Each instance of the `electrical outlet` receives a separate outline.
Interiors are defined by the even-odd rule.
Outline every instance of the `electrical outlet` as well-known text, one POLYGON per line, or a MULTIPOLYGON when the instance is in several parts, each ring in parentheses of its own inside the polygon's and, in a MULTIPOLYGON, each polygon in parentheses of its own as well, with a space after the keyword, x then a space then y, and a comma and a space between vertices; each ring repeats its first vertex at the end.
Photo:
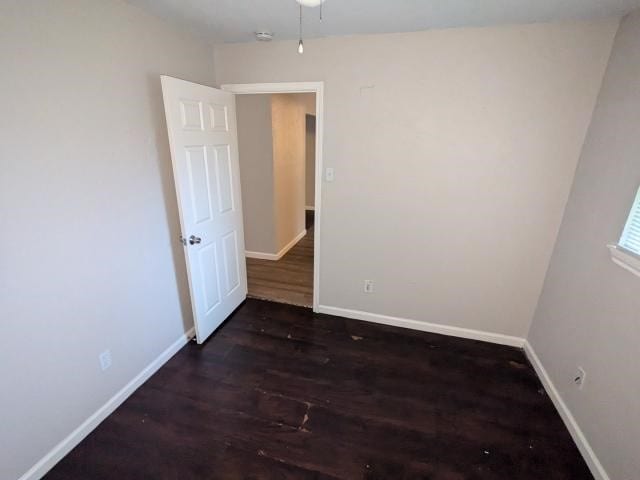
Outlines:
POLYGON ((578 367, 576 373, 574 377, 574 383, 579 389, 583 389, 586 379, 586 374, 585 370, 581 367, 578 367))
POLYGON ((99 360, 102 371, 106 371, 110 367, 112 363, 112 359, 110 350, 106 350, 99 355, 99 360))
POLYGON ((364 283, 364 292, 367 293, 373 293, 374 289, 374 284, 372 280, 365 280, 364 283))

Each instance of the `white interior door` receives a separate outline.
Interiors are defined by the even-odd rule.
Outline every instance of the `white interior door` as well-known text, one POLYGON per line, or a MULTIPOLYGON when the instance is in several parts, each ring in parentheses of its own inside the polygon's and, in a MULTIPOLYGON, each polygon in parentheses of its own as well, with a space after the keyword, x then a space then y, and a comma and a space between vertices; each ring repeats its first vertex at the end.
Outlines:
POLYGON ((237 139, 235 97, 231 93, 166 76, 161 76, 162 86, 180 218, 197 341, 201 344, 247 296, 247 285, 237 139))

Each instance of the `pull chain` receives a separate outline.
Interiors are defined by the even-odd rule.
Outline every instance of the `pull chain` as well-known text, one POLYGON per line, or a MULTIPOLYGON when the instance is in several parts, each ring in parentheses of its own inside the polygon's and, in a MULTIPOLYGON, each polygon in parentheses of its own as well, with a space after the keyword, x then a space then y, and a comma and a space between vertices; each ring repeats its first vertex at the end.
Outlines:
POLYGON ((302 37, 302 4, 300 4, 299 17, 299 38, 298 53, 303 55, 304 49, 302 37))

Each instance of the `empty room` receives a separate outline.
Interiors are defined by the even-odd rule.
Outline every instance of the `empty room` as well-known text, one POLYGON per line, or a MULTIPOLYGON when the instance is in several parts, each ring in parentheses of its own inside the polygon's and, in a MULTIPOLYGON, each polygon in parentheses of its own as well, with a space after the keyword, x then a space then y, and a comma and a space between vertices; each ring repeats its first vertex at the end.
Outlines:
POLYGON ((0 125, 0 480, 232 479, 640 480, 640 126, 640 0, 3 0, 0 4, 0 95, 4 118, 0 125))

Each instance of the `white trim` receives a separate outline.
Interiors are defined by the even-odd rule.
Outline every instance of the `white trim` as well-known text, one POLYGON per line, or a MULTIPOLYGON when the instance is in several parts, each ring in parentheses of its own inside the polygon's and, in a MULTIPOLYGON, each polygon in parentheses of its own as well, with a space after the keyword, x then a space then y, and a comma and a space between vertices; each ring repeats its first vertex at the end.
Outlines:
POLYGON ((315 207, 313 206, 305 206, 305 210, 308 211, 314 211, 315 209, 315 207))
POLYGON ((464 328, 433 323, 373 313, 330 306, 320 305, 317 312, 376 323, 422 331, 476 340, 522 348, 525 341, 523 338, 496 333, 464 328))
POLYGON ((25 473, 18 480, 37 480, 41 478, 114 411, 137 389, 147 380, 187 343, 195 334, 195 330, 192 328, 179 338, 146 367, 134 378, 88 418, 25 473))
POLYGON ((260 252, 252 251, 245 251, 245 257, 250 258, 269 260, 275 261, 279 260, 292 248, 307 234, 307 229, 303 230, 286 245, 276 254, 260 252))
POLYGON ((591 447, 588 441, 568 407, 563 400, 531 344, 526 340, 524 344, 524 350, 527 357, 534 368, 543 385, 565 424, 589 468, 592 474, 596 480, 610 480, 610 478, 591 447))
POLYGON ((237 84, 224 84, 220 86, 221 89, 236 94, 262 94, 285 93, 317 93, 318 89, 322 89, 325 82, 277 82, 275 83, 259 83, 237 84))
POLYGON ((621 267, 637 276, 640 276, 640 257, 639 257, 620 246, 615 244, 610 244, 606 246, 610 251, 612 261, 621 267))
POLYGON ((245 251, 245 257, 247 258, 251 258, 255 259, 275 261, 280 260, 281 257, 276 254, 262 252, 254 251, 245 251))
POLYGON ((316 93, 316 133, 315 172, 315 193, 314 208, 315 212, 314 227, 314 264, 313 297, 313 310, 319 313, 320 283, 320 259, 322 190, 324 117, 324 82, 290 82, 286 83, 229 84, 222 85, 220 89, 236 94, 305 93, 316 93))

